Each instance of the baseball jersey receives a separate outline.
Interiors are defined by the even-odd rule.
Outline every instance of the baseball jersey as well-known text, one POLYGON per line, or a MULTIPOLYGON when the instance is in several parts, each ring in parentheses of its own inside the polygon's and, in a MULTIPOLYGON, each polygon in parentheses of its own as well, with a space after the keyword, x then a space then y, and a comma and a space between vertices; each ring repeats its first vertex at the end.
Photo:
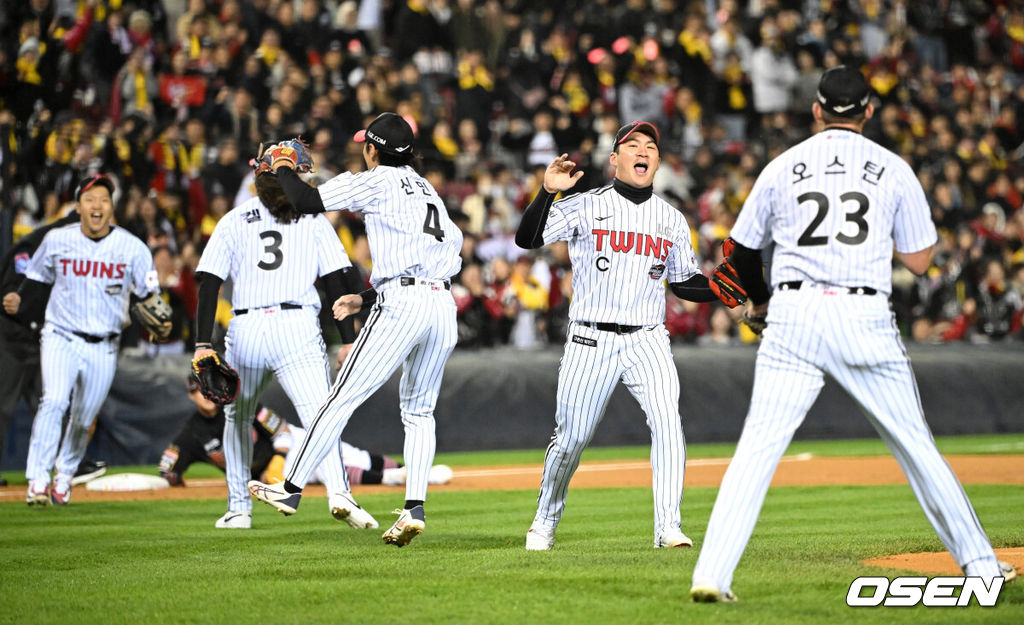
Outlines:
POLYGON ((26 278, 53 285, 44 316, 47 323, 68 330, 99 336, 120 333, 125 321, 124 299, 129 292, 141 298, 160 287, 150 251, 142 241, 122 228, 113 226, 109 234, 99 240, 90 239, 83 233, 79 224, 75 223, 53 230, 46 235, 26 271, 26 278))
POLYGON ((906 161, 858 133, 841 129, 828 129, 796 145, 768 164, 759 176, 730 234, 742 246, 758 250, 774 242, 770 280, 773 287, 787 281, 808 281, 846 287, 867 286, 888 294, 891 290, 892 242, 900 253, 913 253, 927 248, 937 242, 937 234, 922 187, 906 161))
POLYGON ((573 295, 568 316, 573 321, 617 323, 624 325, 651 325, 664 322, 666 305, 664 281, 683 282, 699 272, 687 222, 682 214, 655 194, 638 205, 623 197, 610 186, 568 196, 553 203, 543 232, 544 244, 567 240, 573 271, 573 295))
POLYGON ((320 298, 314 285, 318 275, 325 275, 351 265, 335 232, 324 215, 305 215, 296 222, 286 224, 278 223, 259 199, 255 197, 229 211, 218 223, 202 255, 197 270, 215 275, 224 280, 233 276, 232 304, 237 309, 266 307, 286 302, 320 309, 320 298))
POLYGON ((434 188, 411 167, 378 166, 367 171, 354 174, 345 171, 318 187, 325 210, 345 210, 361 213, 364 217, 373 266, 369 283, 375 288, 396 277, 405 276, 444 280, 457 273, 461 267, 462 232, 449 218, 444 204, 434 188))

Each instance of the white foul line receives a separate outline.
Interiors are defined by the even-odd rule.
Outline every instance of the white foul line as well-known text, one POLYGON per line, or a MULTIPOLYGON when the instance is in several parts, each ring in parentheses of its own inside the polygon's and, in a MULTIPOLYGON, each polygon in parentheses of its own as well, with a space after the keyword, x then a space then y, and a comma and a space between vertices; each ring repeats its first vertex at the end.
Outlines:
MULTIPOLYGON (((496 469, 464 470, 456 470, 453 478, 525 475, 534 475, 542 473, 543 467, 537 466, 524 466, 496 469)), ((651 464, 648 460, 616 463, 582 463, 576 472, 600 472, 649 469, 651 464)), ((686 462, 687 467, 710 466, 727 466, 732 458, 709 458, 689 460, 686 462)), ((783 457, 780 462, 797 462, 808 461, 814 456, 810 452, 783 457)))

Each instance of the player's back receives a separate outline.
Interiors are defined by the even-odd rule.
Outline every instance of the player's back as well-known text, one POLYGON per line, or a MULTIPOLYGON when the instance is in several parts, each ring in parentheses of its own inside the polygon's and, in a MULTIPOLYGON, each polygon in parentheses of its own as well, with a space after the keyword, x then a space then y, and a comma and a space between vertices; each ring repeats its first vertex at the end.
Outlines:
POLYGON ((462 233, 449 217, 444 203, 430 183, 408 166, 396 167, 379 166, 357 175, 367 177, 366 186, 377 191, 374 201, 365 203, 361 209, 365 219, 373 266, 371 282, 376 286, 387 280, 401 276, 409 276, 433 279, 446 279, 458 272, 461 266, 462 233))
MULTIPOLYGON (((791 281, 808 281, 841 286, 868 286, 887 293, 891 290, 891 265, 894 236, 900 249, 902 241, 925 241, 932 226, 923 192, 910 167, 896 155, 858 133, 842 129, 828 129, 791 148, 766 167, 748 202, 754 204, 743 209, 761 212, 774 245, 771 267, 772 286, 791 281)), ((746 226, 742 215, 736 230, 742 232, 746 226)))
POLYGON ((286 302, 319 308, 320 300, 314 285, 318 276, 342 268, 335 262, 328 263, 327 258, 342 256, 340 242, 324 215, 305 215, 293 222, 279 223, 257 197, 253 198, 234 209, 222 218, 204 252, 198 268, 226 279, 229 275, 233 279, 232 302, 234 308, 257 308, 286 302))

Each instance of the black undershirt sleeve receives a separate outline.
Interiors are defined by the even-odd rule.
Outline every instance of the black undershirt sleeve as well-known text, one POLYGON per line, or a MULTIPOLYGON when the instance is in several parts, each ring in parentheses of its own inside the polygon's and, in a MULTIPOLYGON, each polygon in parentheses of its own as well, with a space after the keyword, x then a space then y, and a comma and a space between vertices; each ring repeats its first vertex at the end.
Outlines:
POLYGON ((276 174, 283 190, 289 201, 296 210, 302 213, 311 214, 324 213, 325 209, 318 190, 302 181, 294 170, 287 167, 280 167, 276 174))
POLYGON ((219 293, 223 280, 216 275, 205 272, 196 272, 195 277, 199 284, 196 320, 196 344, 211 343, 212 333, 215 320, 217 304, 219 297, 219 293))
POLYGON ((21 299, 19 306, 19 319, 21 314, 34 310, 38 307, 42 307, 46 301, 53 285, 26 278, 22 282, 17 291, 21 299))
POLYGON ((764 280, 763 268, 760 250, 747 248, 737 243, 731 255, 732 263, 748 296, 754 305, 760 305, 766 303, 770 297, 769 289, 764 280))
POLYGON ((527 207, 524 212, 515 236, 515 241, 518 246, 524 249, 536 249, 544 246, 543 233, 550 209, 556 195, 549 193, 542 187, 527 207))
POLYGON ((714 293, 709 287, 709 282, 708 278, 701 274, 697 274, 682 282, 669 283, 669 287, 676 296, 681 299, 693 302, 708 302, 717 301, 718 297, 714 293))
MULTIPOLYGON (((350 287, 352 280, 346 276, 346 272, 359 272, 350 267, 332 272, 321 277, 327 294, 330 305, 344 294, 355 292, 350 287)), ((341 321, 334 320, 344 344, 349 344, 355 341, 354 316, 350 315, 341 321)))

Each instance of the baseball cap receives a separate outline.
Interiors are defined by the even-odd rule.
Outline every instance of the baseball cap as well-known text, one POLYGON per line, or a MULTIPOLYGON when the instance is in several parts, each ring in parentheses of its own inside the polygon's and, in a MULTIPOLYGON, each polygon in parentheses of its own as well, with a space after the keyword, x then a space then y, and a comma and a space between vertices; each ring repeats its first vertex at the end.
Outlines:
POLYGON ((81 180, 76 187, 75 196, 76 202, 80 200, 81 194, 97 185, 107 188, 112 195, 115 189, 115 185, 111 179, 105 175, 101 174, 94 174, 81 180))
POLYGON ((870 99, 870 88, 864 76, 859 70, 845 66, 837 66, 826 71, 821 77, 817 92, 817 99, 822 108, 830 114, 842 117, 853 117, 863 112, 870 99))
POLYGON ((637 132, 647 135, 653 139, 656 146, 660 146, 660 135, 657 129, 652 123, 645 121, 634 121, 621 127, 615 135, 614 145, 617 146, 624 142, 632 135, 637 132))
POLYGON ((403 154, 411 152, 414 136, 411 126, 399 115, 388 112, 380 115, 369 124, 367 128, 356 133, 353 138, 355 142, 361 143, 369 140, 380 150, 393 154, 403 154))

